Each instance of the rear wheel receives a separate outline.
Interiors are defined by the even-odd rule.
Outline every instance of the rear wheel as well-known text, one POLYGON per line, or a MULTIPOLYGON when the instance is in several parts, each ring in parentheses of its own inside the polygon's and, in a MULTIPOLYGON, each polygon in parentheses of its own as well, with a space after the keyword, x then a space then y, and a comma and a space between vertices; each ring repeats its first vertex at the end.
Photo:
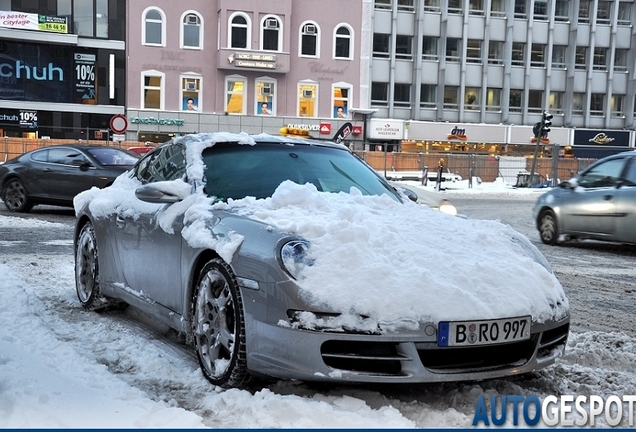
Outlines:
POLYGON ((545 210, 539 217, 539 230, 542 242, 549 245, 556 245, 558 240, 558 229, 556 217, 554 213, 550 210, 545 210))
POLYGON ((252 378, 247 369, 244 316, 241 297, 236 279, 230 268, 223 260, 217 258, 209 261, 200 272, 197 283, 193 306, 193 332, 197 357, 204 376, 213 384, 218 386, 244 388, 251 382, 252 378))
POLYGON ((27 191, 21 180, 14 178, 9 180, 4 189, 2 195, 6 208, 13 212, 28 212, 32 209, 33 205, 28 196, 27 191))

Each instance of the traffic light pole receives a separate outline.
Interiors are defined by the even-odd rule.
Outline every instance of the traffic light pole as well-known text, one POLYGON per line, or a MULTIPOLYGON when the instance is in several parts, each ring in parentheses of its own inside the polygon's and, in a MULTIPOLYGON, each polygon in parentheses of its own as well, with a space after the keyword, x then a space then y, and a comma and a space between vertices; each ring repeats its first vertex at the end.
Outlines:
POLYGON ((542 115, 542 119, 540 123, 535 124, 533 130, 535 134, 536 143, 531 169, 529 183, 530 181, 530 187, 534 187, 534 180, 539 148, 541 144, 541 138, 545 136, 547 137, 548 132, 550 132, 551 120, 554 117, 548 111, 544 111, 542 115))

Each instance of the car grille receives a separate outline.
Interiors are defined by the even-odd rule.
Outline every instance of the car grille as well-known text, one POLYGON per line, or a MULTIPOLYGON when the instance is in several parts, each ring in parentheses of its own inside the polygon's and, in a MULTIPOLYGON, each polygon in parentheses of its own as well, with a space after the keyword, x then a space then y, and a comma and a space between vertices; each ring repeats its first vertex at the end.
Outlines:
MULTIPOLYGON (((521 366, 529 361, 537 351, 537 360, 553 355, 553 350, 565 347, 569 330, 569 322, 556 328, 535 334, 528 340, 507 344, 473 347, 440 348, 434 343, 415 343, 419 359, 423 366, 433 372, 447 373, 492 370, 521 366)), ((405 374, 402 369, 403 362, 415 360, 400 352, 399 343, 390 342, 344 341, 329 340, 322 344, 321 349, 322 358, 325 364, 335 369, 367 374, 399 376, 405 374)))

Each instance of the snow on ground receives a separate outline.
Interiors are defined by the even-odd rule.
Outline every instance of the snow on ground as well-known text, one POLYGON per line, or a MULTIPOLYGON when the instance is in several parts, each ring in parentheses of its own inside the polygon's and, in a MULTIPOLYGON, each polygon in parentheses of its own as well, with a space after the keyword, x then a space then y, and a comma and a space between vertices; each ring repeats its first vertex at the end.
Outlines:
MULTIPOLYGON (((471 428, 478 396, 533 395, 544 398, 548 395, 636 395, 636 351, 633 339, 623 334, 594 332, 572 333, 565 355, 557 365, 525 377, 469 383, 410 386, 345 386, 317 387, 290 381, 278 381, 253 391, 225 390, 211 386, 202 376, 192 353, 153 327, 144 325, 132 311, 96 314, 82 309, 75 295, 72 254, 23 256, 11 252, 11 245, 0 239, 0 428, 398 428, 471 428)), ((12 227, 48 230, 69 229, 64 225, 0 214, 0 234, 12 227)), ((514 195, 534 199, 541 192, 480 185, 479 189, 447 190, 449 196, 481 193, 503 197, 514 195)), ((608 425, 603 418, 597 418, 597 426, 608 425)), ((510 417, 504 426, 513 426, 510 417)))

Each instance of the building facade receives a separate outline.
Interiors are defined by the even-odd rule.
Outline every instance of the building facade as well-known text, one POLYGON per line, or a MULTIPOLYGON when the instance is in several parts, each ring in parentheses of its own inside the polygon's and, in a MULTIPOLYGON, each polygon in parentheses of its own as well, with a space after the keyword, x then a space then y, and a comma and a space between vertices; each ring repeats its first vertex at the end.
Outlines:
POLYGON ((106 140, 109 134, 109 122, 114 114, 124 114, 126 92, 125 37, 126 0, 53 0, 45 2, 36 2, 25 0, 0 0, 0 135, 7 137, 41 138, 48 137, 94 140, 106 140))

